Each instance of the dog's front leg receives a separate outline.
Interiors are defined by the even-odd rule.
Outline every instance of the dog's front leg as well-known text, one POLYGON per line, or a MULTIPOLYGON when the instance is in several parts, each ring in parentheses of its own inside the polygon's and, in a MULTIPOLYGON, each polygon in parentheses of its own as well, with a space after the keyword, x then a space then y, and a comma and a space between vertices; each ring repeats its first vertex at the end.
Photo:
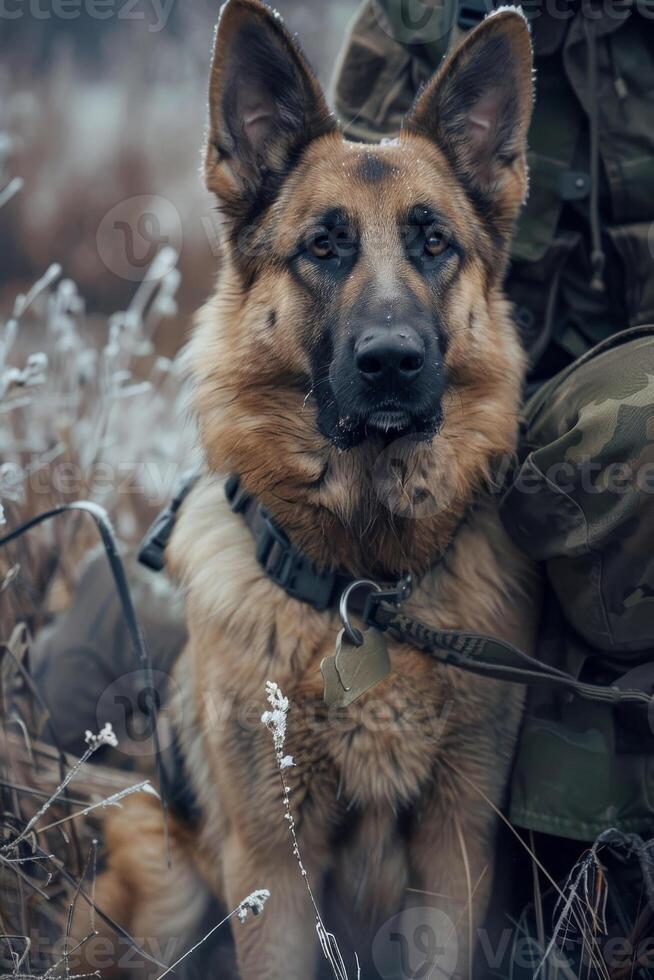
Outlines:
MULTIPOLYGON (((234 908, 249 894, 257 889, 266 888, 272 893, 261 915, 242 924, 233 920, 233 927, 239 970, 242 980, 311 980, 315 972, 317 949, 315 914, 299 867, 286 842, 271 841, 268 852, 260 843, 254 851, 235 830, 228 838, 223 853, 225 890, 229 907, 234 908)), ((309 875, 314 886, 319 889, 322 870, 309 859, 309 875)))
POLYGON ((404 931, 410 948, 411 939, 419 933, 422 938, 413 955, 419 958, 421 952, 434 958, 430 966, 434 977, 447 975, 454 980, 470 980, 479 930, 486 914, 493 876, 494 854, 493 840, 494 828, 492 819, 475 812, 474 819, 466 816, 466 809, 460 805, 454 813, 439 815, 436 805, 431 817, 423 821, 410 846, 413 886, 405 913, 404 931))

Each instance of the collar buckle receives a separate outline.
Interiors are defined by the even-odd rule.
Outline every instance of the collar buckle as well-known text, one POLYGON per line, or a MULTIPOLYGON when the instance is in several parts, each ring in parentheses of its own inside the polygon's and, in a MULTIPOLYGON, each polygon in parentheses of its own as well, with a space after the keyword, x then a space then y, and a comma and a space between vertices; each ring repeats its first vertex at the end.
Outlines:
POLYGON ((232 474, 226 480, 224 486, 224 492, 231 510, 235 513, 243 513, 251 499, 250 495, 246 492, 241 483, 240 478, 237 474, 232 474))
POLYGON ((266 511, 261 511, 261 523, 256 533, 256 557, 268 577, 291 597, 308 603, 318 610, 323 610, 329 607, 333 597, 337 573, 331 572, 319 573, 310 561, 293 547, 284 531, 275 524, 266 511))
POLYGON ((388 627, 397 614, 398 610, 402 603, 410 598, 413 588, 412 576, 406 573, 393 589, 386 590, 378 589, 372 591, 367 595, 363 609, 363 619, 366 626, 384 630, 388 627))
POLYGON ((256 536, 256 557, 266 573, 276 584, 285 589, 290 585, 296 571, 298 563, 298 555, 294 553, 291 545, 285 533, 274 524, 267 512, 261 511, 261 524, 256 536))
POLYGON ((197 482, 199 477, 198 473, 186 473, 175 496, 169 505, 159 513, 151 525, 139 547, 138 556, 138 561, 145 566, 156 572, 161 572, 165 566, 165 552, 174 529, 180 507, 197 482))

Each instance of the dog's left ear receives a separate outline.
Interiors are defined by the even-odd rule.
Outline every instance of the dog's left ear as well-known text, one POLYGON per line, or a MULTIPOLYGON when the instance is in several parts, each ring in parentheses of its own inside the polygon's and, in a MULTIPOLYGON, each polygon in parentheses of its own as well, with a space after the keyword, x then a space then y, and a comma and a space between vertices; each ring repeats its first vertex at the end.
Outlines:
POLYGON ((503 8, 489 16, 448 56, 434 77, 419 96, 405 123, 405 129, 430 138, 444 151, 462 182, 483 199, 488 197, 495 210, 504 211, 507 218, 512 219, 525 196, 527 188, 526 141, 533 103, 532 50, 528 24, 521 12, 514 8, 503 8))
POLYGON ((259 0, 227 0, 221 11, 216 37, 209 89, 209 127, 205 166, 207 188, 215 193, 225 211, 245 211, 263 194, 271 196, 301 150, 312 140, 337 128, 316 78, 279 17, 259 0))

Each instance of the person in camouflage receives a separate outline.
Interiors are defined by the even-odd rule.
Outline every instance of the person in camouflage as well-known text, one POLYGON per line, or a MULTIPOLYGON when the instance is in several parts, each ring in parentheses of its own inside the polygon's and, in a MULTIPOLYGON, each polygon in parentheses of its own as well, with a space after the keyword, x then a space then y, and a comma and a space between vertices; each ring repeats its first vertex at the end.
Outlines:
MULTIPOLYGON (((530 362, 519 457, 502 489, 501 514, 508 531, 519 546, 543 564, 548 582, 538 655, 590 681, 654 689, 654 3, 582 0, 528 2, 524 10, 531 23, 536 69, 536 99, 529 140, 530 194, 518 225, 506 287, 530 362)), ((588 842, 609 831, 654 838, 654 720, 616 715, 613 709, 540 692, 531 692, 510 794, 510 819, 528 831, 588 842)), ((365 0, 355 19, 337 67, 334 90, 337 110, 349 138, 370 141, 395 135, 421 84, 431 75, 450 46, 493 7, 491 0, 365 0)))

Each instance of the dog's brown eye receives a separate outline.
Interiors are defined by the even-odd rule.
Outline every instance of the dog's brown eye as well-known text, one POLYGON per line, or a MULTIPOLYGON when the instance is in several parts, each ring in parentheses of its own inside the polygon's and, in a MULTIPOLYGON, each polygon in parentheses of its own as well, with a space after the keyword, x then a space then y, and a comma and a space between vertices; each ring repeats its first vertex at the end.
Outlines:
POLYGON ((426 230, 425 235, 425 253, 431 256, 437 256, 443 253, 448 246, 447 239, 443 233, 433 230, 426 230))
POLYGON ((313 256, 319 259, 326 259, 333 258, 336 254, 332 240, 329 234, 321 232, 310 239, 308 243, 308 250, 313 256))

